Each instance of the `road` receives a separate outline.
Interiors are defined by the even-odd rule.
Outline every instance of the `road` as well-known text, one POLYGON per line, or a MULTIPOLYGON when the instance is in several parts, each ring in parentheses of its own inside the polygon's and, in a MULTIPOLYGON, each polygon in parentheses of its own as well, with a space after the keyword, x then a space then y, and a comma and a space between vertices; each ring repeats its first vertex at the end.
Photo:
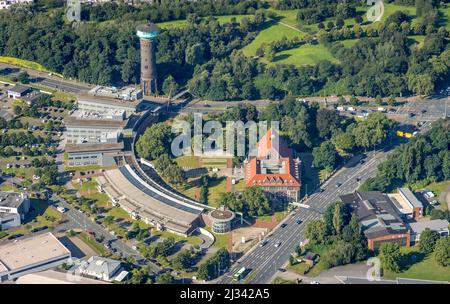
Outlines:
POLYGON ((94 86, 67 79, 64 79, 55 75, 50 75, 47 73, 41 72, 26 68, 20 67, 4 63, 0 63, 0 71, 4 69, 12 69, 12 71, 4 76, 15 76, 19 75, 22 71, 26 71, 31 77, 31 81, 41 86, 61 91, 72 93, 79 93, 86 92, 94 86))
MULTIPOLYGON (((290 215, 284 222, 287 226, 285 228, 277 227, 267 237, 268 242, 264 247, 256 246, 239 260, 218 280, 218 284, 228 284, 235 283, 231 275, 244 266, 250 270, 247 275, 240 283, 251 283, 255 284, 270 283, 274 278, 277 272, 286 262, 290 255, 301 242, 305 241, 304 232, 307 222, 321 218, 323 210, 332 203, 339 200, 340 195, 354 192, 364 180, 376 175, 378 165, 384 161, 389 151, 387 147, 384 151, 372 151, 367 154, 365 161, 361 162, 361 155, 355 156, 341 169, 337 172, 322 186, 323 192, 317 192, 311 195, 305 202, 311 209, 299 208, 295 215, 290 215), (275 247, 276 242, 281 242, 280 247, 275 247), (301 224, 296 224, 297 220, 301 220, 301 224), (341 186, 337 187, 338 182, 341 186)), ((443 117, 445 113, 446 102, 448 98, 433 98, 421 101, 408 103, 398 110, 399 114, 405 114, 405 124, 419 121, 423 123, 419 130, 422 132, 429 128, 429 123, 443 117), (413 119, 409 117, 409 113, 414 113, 413 119)), ((400 141, 397 139, 389 144, 392 148, 400 141)))
POLYGON ((233 283, 231 275, 243 266, 251 270, 247 277, 252 279, 248 283, 269 283, 277 270, 283 266, 291 254, 304 238, 304 230, 307 222, 321 218, 323 210, 330 204, 338 200, 339 196, 353 191, 358 187, 360 182, 356 180, 357 177, 364 180, 375 175, 377 165, 381 163, 385 158, 386 152, 380 151, 375 153, 372 151, 367 154, 367 161, 360 163, 362 156, 358 155, 352 158, 347 165, 336 173, 322 186, 323 192, 317 192, 312 195, 304 202, 312 207, 309 209, 301 208, 297 208, 296 214, 289 216, 284 222, 287 226, 284 228, 277 228, 272 233, 267 236, 268 243, 262 247, 257 246, 250 253, 246 255, 225 274, 218 282, 222 284, 229 284, 233 283), (282 242, 278 248, 274 246, 278 242, 282 242), (336 183, 341 183, 341 187, 336 187, 336 183), (301 224, 296 224, 297 220, 301 220, 301 224))

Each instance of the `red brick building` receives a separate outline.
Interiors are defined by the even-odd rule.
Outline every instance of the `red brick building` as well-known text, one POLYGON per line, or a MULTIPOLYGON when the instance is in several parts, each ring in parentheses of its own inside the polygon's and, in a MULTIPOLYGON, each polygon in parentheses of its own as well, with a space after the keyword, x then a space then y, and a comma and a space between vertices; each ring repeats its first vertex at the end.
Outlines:
POLYGON ((341 201, 350 206, 357 216, 359 225, 367 240, 368 248, 372 250, 378 250, 382 243, 390 242, 399 244, 401 246, 410 247, 410 231, 400 216, 394 204, 388 196, 378 191, 370 191, 368 192, 358 192, 341 196, 341 201))
POLYGON ((265 192, 269 194, 272 199, 290 201, 295 201, 299 199, 301 183, 300 181, 301 163, 298 158, 294 158, 293 151, 289 148, 284 140, 279 137, 278 133, 269 129, 267 133, 260 139, 252 156, 245 160, 244 165, 245 172, 244 173, 246 186, 255 186, 262 187, 265 192))

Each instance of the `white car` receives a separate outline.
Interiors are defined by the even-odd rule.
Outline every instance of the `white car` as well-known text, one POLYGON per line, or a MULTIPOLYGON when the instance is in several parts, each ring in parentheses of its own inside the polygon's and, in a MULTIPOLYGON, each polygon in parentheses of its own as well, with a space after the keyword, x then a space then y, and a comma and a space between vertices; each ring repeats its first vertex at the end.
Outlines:
POLYGON ((280 240, 279 242, 276 243, 275 246, 276 247, 278 248, 281 244, 280 240))

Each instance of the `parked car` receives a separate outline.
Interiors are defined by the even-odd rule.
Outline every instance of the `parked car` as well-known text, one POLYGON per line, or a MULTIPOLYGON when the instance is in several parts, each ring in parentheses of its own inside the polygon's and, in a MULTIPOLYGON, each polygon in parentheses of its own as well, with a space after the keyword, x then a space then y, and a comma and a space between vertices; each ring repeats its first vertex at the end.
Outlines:
POLYGON ((284 228, 288 225, 286 223, 282 223, 284 224, 280 224, 282 225, 279 227, 284 228))
POLYGON ((297 220, 296 221, 297 226, 298 225, 302 223, 303 222, 299 219, 297 220))
POLYGON ((279 241, 275 244, 275 248, 276 246, 278 248, 281 244, 281 242, 279 241))

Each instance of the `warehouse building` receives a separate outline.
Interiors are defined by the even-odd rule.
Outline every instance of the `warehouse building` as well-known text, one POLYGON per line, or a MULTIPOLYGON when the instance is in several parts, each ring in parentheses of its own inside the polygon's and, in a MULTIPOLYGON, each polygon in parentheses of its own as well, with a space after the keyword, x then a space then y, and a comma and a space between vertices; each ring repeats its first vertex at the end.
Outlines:
POLYGON ((400 214, 403 218, 408 220, 411 219, 417 219, 422 218, 423 214, 423 204, 417 198, 411 190, 407 188, 399 188, 397 193, 388 194, 395 206, 398 210, 400 214))
POLYGON ((47 233, 8 243, 0 246, 0 282, 16 279, 27 274, 34 273, 56 267, 68 261, 71 256, 70 251, 51 233, 47 233))
POLYGON ((93 97, 89 95, 79 95, 77 102, 77 108, 80 110, 99 112, 109 111, 114 110, 124 110, 126 117, 127 117, 141 110, 141 102, 139 101, 115 99, 98 96, 93 97))
POLYGON ((15 85, 15 86, 10 88, 7 90, 7 94, 8 98, 15 99, 15 100, 20 98, 26 96, 27 94, 32 92, 32 88, 30 87, 25 86, 21 85, 15 85))
POLYGON ((341 201, 351 207, 352 211, 356 213, 359 224, 368 242, 368 248, 372 250, 378 250, 382 243, 391 242, 396 243, 402 246, 410 247, 410 231, 405 224, 389 196, 378 191, 371 191, 367 192, 357 192, 350 194, 340 196, 341 201))
POLYGON ((122 150, 124 146, 123 142, 117 142, 115 143, 89 144, 66 144, 65 150, 67 153, 67 165, 71 167, 78 166, 97 165, 107 167, 116 165, 115 157, 122 156, 122 150))
POLYGON ((439 219, 434 219, 436 220, 421 221, 410 223, 408 224, 411 230, 411 245, 420 241, 420 237, 424 230, 428 228, 429 229, 438 232, 441 237, 444 237, 449 236, 449 223, 447 220, 439 219))

